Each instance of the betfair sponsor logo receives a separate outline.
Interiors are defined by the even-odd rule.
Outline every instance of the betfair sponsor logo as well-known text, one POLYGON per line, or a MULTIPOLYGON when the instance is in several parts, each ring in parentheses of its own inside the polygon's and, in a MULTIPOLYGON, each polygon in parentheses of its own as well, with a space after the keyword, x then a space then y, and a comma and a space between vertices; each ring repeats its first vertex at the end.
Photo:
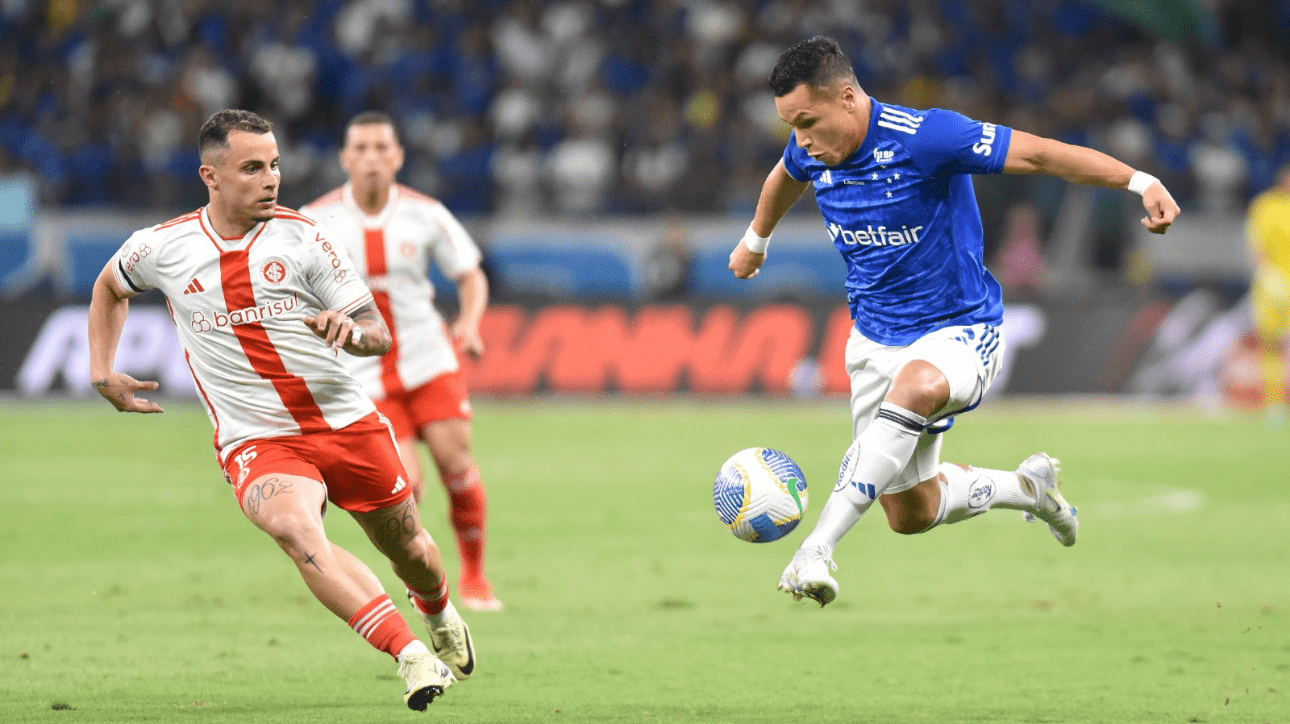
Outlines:
POLYGON ((921 239, 918 233, 926 227, 923 226, 909 227, 903 224, 899 230, 889 229, 885 226, 874 227, 870 225, 863 229, 851 230, 845 229, 836 224, 830 224, 828 228, 831 237, 836 241, 840 239, 845 245, 872 246, 897 246, 918 243, 921 239))

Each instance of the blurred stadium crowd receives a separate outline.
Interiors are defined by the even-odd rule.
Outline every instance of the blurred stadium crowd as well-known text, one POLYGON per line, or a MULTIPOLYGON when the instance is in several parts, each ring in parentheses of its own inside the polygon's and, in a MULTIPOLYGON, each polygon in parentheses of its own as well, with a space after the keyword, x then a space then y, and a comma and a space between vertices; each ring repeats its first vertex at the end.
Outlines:
POLYGON ((1093 145, 1163 178, 1186 207, 1238 211, 1290 156, 1290 0, 1212 0, 1195 16, 1216 21, 1208 34, 1199 26, 1169 42, 1094 3, 1053 0, 756 0, 279 0, 2 0, 0 4, 0 175, 29 172, 44 206, 187 209, 205 202, 193 140, 201 121, 223 106, 251 108, 275 120, 283 156, 283 203, 296 206, 344 180, 334 159, 346 119, 365 108, 385 109, 399 121, 409 153, 402 180, 440 198, 458 215, 613 214, 672 211, 747 214, 787 135, 765 85, 769 70, 785 46, 820 32, 838 38, 851 56, 864 89, 879 99, 919 107, 941 106, 1043 135, 1093 145))

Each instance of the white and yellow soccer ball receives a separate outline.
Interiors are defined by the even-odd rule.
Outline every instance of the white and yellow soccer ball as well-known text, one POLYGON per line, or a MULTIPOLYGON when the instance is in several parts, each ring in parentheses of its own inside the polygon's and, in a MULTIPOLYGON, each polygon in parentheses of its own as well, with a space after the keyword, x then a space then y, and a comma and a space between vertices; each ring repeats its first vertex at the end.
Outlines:
POLYGON ((741 450, 730 457, 721 468, 713 485, 713 500, 719 519, 734 536, 746 541, 764 543, 784 537, 798 525, 808 505, 808 493, 805 478, 799 466, 785 454, 775 449, 758 447, 741 450))

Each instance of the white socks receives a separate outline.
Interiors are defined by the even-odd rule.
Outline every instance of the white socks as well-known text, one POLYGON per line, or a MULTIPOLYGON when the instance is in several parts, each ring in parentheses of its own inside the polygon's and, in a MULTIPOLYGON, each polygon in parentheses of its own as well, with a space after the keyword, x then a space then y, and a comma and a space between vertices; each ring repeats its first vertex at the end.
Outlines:
POLYGON ((962 466, 950 463, 942 463, 937 471, 945 477, 941 487, 941 503, 935 520, 927 530, 941 524, 953 524, 981 514, 994 507, 1027 511, 1033 511, 1035 504, 1033 489, 1028 483, 1023 484, 1016 472, 962 466))
POLYGON ((417 655, 429 653, 429 650, 422 641, 415 639, 403 647, 396 657, 401 664, 406 656, 413 655, 417 655))
POLYGON ((850 446, 843 460, 837 484, 828 499, 812 532, 803 542, 801 547, 821 547, 829 556, 838 542, 908 464, 914 453, 917 442, 926 425, 926 419, 894 404, 884 402, 880 407, 878 416, 850 446))

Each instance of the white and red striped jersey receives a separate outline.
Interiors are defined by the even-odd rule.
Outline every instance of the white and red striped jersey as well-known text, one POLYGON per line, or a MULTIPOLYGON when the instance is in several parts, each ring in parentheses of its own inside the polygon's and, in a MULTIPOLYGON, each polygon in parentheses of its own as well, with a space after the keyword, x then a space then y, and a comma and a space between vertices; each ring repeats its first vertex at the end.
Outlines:
POLYGON ((458 369, 458 360, 442 319, 433 305, 434 289, 427 276, 431 259, 450 280, 478 266, 481 253, 465 229, 441 203, 400 184, 392 187, 387 205, 375 216, 367 216, 355 202, 349 183, 306 205, 301 211, 319 220, 329 237, 345 246, 358 269, 363 273, 394 340, 387 354, 379 358, 346 357, 345 362, 374 399, 384 399, 387 395, 415 388, 440 375, 458 369))
POLYGON ((123 289, 137 293, 157 287, 165 295, 198 390, 215 429, 214 445, 222 463, 229 452, 247 440, 338 430, 371 413, 376 408, 335 352, 302 321, 326 308, 348 314, 371 301, 371 295, 343 248, 329 241, 312 219, 280 206, 270 221, 258 223, 241 238, 223 239, 215 232, 204 208, 132 234, 113 260, 114 276, 123 289))

